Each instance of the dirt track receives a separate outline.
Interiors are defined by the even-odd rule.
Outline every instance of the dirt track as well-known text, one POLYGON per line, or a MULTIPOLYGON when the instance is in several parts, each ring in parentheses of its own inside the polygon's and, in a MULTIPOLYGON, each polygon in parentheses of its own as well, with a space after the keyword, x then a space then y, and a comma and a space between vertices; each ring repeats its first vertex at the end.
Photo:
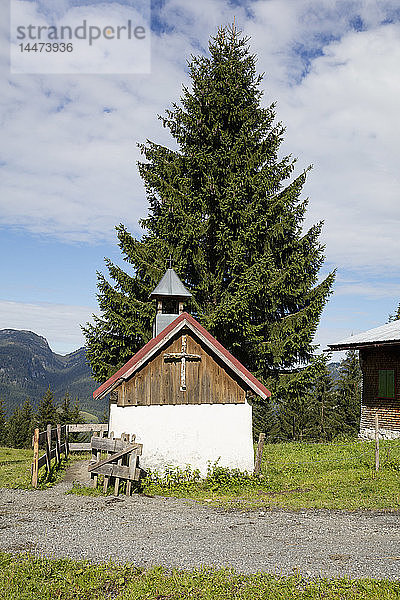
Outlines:
POLYGON ((273 573, 290 573, 297 569, 307 576, 338 576, 400 579, 400 513, 368 512, 351 513, 307 510, 296 512, 276 511, 227 512, 191 501, 135 495, 131 497, 86 497, 65 494, 75 480, 87 478, 87 464, 78 464, 71 466, 64 482, 44 491, 0 490, 0 549, 12 551, 30 550, 48 556, 79 558, 101 561, 129 562, 144 566, 163 565, 170 567, 190 568, 202 565, 229 566, 246 573, 261 571, 273 573))

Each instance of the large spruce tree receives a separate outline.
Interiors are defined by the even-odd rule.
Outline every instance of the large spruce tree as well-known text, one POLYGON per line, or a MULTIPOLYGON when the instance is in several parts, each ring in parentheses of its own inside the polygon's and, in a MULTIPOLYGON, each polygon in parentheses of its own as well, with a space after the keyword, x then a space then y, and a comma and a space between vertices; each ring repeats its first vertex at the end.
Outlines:
MULTIPOLYGON (((313 337, 333 283, 334 273, 318 283, 318 274, 324 259, 323 249, 318 240, 322 223, 302 231, 308 201, 300 197, 307 173, 294 174, 295 161, 289 156, 278 156, 284 133, 283 125, 275 122, 275 105, 264 107, 262 103, 261 75, 256 73, 256 59, 250 52, 247 40, 233 27, 220 29, 209 45, 209 56, 194 56, 189 65, 191 88, 184 87, 180 104, 174 104, 160 120, 175 141, 170 148, 148 141, 140 147, 145 160, 138 165, 144 182, 149 204, 149 214, 141 223, 145 232, 140 240, 135 240, 122 224, 116 228, 121 251, 129 267, 127 272, 106 259, 110 278, 98 274, 100 316, 95 317, 94 325, 86 324, 87 353, 96 379, 103 380, 119 367, 151 337, 151 324, 156 309, 149 301, 149 294, 164 273, 169 255, 173 256, 173 267, 194 296, 189 310, 208 330, 257 376, 274 390, 280 389, 280 374, 300 364, 308 364, 313 358, 313 337)), ((302 386, 306 375, 301 371, 302 386)))

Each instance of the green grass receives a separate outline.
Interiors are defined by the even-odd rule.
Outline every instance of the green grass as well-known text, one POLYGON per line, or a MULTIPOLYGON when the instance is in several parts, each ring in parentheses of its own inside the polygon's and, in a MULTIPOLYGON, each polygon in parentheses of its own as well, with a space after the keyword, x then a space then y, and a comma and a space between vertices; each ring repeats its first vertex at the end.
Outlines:
POLYGON ((17 449, 4 447, 0 447, 0 487, 17 488, 24 488, 29 487, 31 478, 30 470, 34 451, 25 449, 17 449))
POLYGON ((81 409, 80 414, 82 418, 85 423, 98 423, 100 422, 98 417, 92 413, 86 411, 82 411, 81 409))
MULTIPOLYGON (((31 489, 31 467, 33 456, 33 450, 29 449, 19 449, 4 447, 0 447, 0 488, 27 489, 31 489)), ((52 471, 49 480, 46 479, 46 468, 42 467, 39 471, 39 480, 38 485, 39 489, 49 487, 62 480, 66 467, 76 461, 89 458, 89 453, 81 453, 70 455, 68 461, 62 460, 60 468, 56 470, 52 466, 52 471)), ((54 465, 54 460, 51 464, 54 465)))
MULTIPOLYGON (((190 471, 171 470, 168 476, 161 480, 154 477, 143 482, 142 491, 148 494, 190 498, 218 506, 236 509, 260 509, 279 508, 296 510, 303 508, 350 510, 364 509, 400 510, 400 440, 380 442, 381 454, 381 470, 376 474, 374 467, 374 443, 354 440, 322 444, 312 443, 294 443, 266 444, 264 451, 261 478, 244 477, 240 474, 217 468, 211 477, 202 481, 190 471)), ((0 487, 29 488, 32 451, 0 448, 0 487)), ((72 493, 100 495, 102 490, 91 491, 75 486, 72 493)), ((81 460, 89 455, 71 455, 72 461, 81 460)), ((49 486, 62 478, 63 472, 59 471, 49 486)), ((47 485, 43 480, 45 473, 44 467, 40 471, 42 488, 47 485)))
POLYGON ((195 482, 189 478, 185 483, 181 477, 170 475, 165 482, 146 483, 144 489, 146 493, 192 498, 228 508, 270 508, 297 509, 306 508, 350 510, 362 509, 366 510, 379 509, 400 510, 400 441, 384 441, 380 443, 381 457, 381 470, 376 474, 374 466, 374 443, 355 440, 321 444, 313 443, 291 443, 269 444, 265 446, 260 480, 256 481, 250 477, 248 481, 239 482, 235 474, 228 475, 219 482, 212 477, 208 480, 195 482))
POLYGON ((191 571, 166 570, 158 567, 146 570, 130 565, 118 566, 112 563, 97 565, 65 559, 59 560, 46 559, 29 554, 14 556, 0 552, 0 597, 10 600, 108 600, 287 600, 393 600, 400 598, 400 583, 387 581, 336 579, 324 579, 306 580, 298 574, 288 577, 259 574, 245 576, 228 569, 215 569, 207 568, 191 571))
MULTIPOLYGON (((79 483, 74 481, 71 489, 65 493, 68 495, 69 494, 81 496, 89 496, 93 497, 109 495, 114 495, 114 485, 109 486, 106 493, 103 492, 103 488, 102 484, 95 488, 84 484, 79 483)), ((125 493, 125 488, 122 481, 119 487, 119 495, 125 493)))

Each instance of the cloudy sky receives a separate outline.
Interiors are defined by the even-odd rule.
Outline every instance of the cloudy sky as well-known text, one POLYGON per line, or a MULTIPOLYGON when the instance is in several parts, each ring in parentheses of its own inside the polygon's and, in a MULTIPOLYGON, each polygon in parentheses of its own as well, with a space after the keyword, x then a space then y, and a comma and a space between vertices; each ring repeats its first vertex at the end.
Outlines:
POLYGON ((0 328, 28 329, 46 337, 54 351, 64 354, 84 345, 80 327, 96 309, 96 270, 104 270, 103 256, 120 261, 113 227, 122 221, 137 237, 141 235, 137 220, 147 213, 147 200, 135 165, 139 157, 136 143, 149 139, 170 146, 173 142, 156 117, 180 97, 182 84, 188 84, 186 58, 207 51, 207 41, 220 25, 234 21, 251 40, 251 49, 258 57, 258 70, 264 73, 265 104, 277 102, 277 118, 287 126, 283 151, 298 158, 298 171, 312 163, 313 168, 303 192, 310 198, 307 224, 324 219, 322 240, 326 247, 326 261, 321 274, 337 267, 335 290, 321 320, 316 340, 322 345, 385 323, 400 301, 399 202, 400 106, 400 8, 398 0, 243 0, 155 0, 151 6, 151 31, 148 38, 152 61, 140 72, 101 72, 107 61, 88 55, 84 75, 76 65, 65 66, 63 73, 39 72, 20 73, 24 66, 10 64, 10 23, 29 11, 30 18, 53 23, 90 19, 100 12, 121 21, 131 14, 135 22, 145 23, 149 14, 138 14, 133 1, 59 0, 11 0, 11 15, 3 2, 0 23, 0 114, 2 130, 0 140, 0 245, 0 328))

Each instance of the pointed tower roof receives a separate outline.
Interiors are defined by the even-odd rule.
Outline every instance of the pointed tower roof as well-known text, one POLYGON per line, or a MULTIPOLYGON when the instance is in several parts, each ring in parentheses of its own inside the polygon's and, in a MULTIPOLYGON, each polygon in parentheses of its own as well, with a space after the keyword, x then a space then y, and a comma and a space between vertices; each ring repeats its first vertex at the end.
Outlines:
POLYGON ((173 268, 168 268, 166 272, 154 290, 151 292, 150 297, 151 299, 159 297, 189 298, 193 296, 186 288, 181 281, 176 273, 173 268))

